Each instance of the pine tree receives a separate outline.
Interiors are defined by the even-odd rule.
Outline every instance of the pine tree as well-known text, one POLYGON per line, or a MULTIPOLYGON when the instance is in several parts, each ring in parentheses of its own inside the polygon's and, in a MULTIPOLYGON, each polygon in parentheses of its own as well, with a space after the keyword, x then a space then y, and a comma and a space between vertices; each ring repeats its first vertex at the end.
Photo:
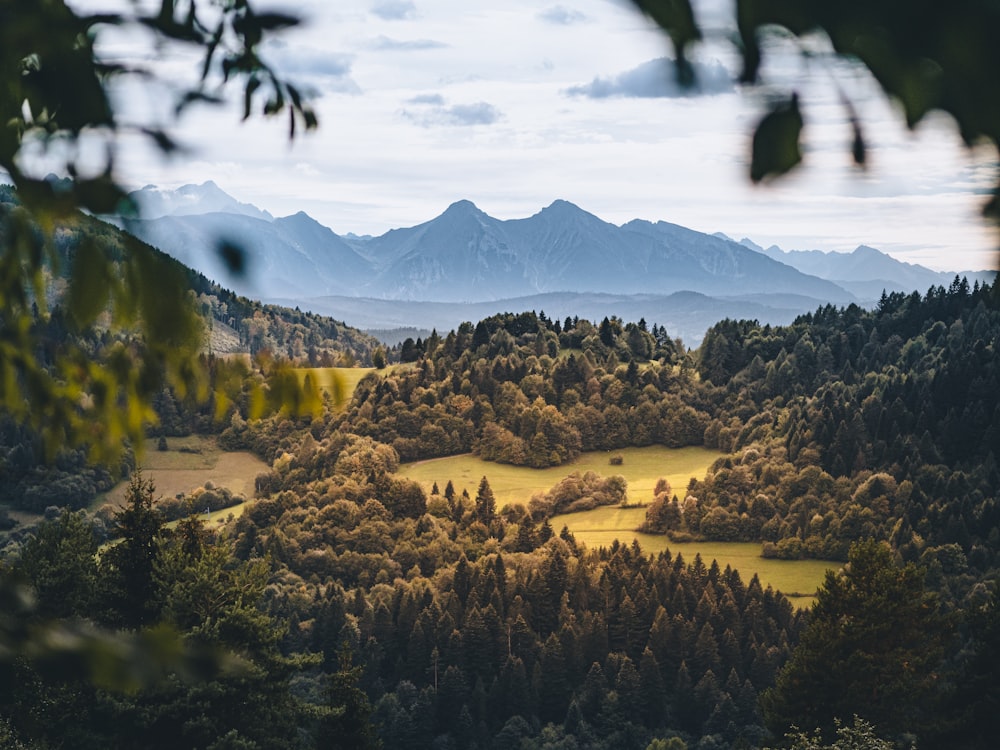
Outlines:
POLYGON ((487 478, 483 476, 478 488, 475 500, 476 519, 488 526, 496 518, 496 501, 492 490, 488 482, 487 478))
POLYGON ((123 509, 116 514, 114 536, 121 537, 121 541, 110 548, 102 557, 101 567, 109 588, 108 595, 112 618, 118 623, 135 629, 155 620, 154 596, 155 592, 154 569, 158 552, 157 541, 165 533, 164 518, 154 507, 155 485, 151 479, 144 479, 141 470, 137 470, 130 479, 123 509))
POLYGON ((852 546, 847 567, 839 574, 829 572, 815 603, 810 621, 792 657, 778 675, 776 685, 761 696, 766 722, 775 734, 784 735, 792 724, 833 736, 835 720, 859 715, 891 735, 924 731, 939 712, 941 693, 939 673, 947 622, 940 612, 935 596, 925 591, 923 571, 912 564, 898 565, 887 544, 868 539, 852 546))

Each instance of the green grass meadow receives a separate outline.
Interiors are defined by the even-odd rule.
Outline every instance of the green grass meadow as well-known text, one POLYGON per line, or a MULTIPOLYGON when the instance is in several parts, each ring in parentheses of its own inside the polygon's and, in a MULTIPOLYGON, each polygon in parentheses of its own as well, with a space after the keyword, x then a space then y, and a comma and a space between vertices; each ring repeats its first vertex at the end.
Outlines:
POLYGON ((483 475, 487 477, 499 506, 528 502, 534 494, 546 492, 571 473, 593 471, 604 476, 622 475, 628 483, 629 503, 649 503, 652 499, 652 492, 658 478, 665 477, 680 496, 692 477, 702 478, 714 461, 723 454, 717 451, 697 446, 674 449, 661 446, 646 447, 584 453, 573 463, 545 469, 534 469, 484 461, 471 454, 414 462, 401 465, 398 473, 419 482, 429 493, 435 481, 442 492, 450 479, 459 495, 464 488, 474 498, 483 475), (623 455, 623 464, 616 466, 610 464, 611 455, 623 455))
MULTIPOLYGON (((250 498, 254 493, 254 481, 257 475, 268 470, 268 466, 261 460, 248 452, 226 452, 219 449, 213 438, 191 436, 182 438, 167 438, 168 451, 155 450, 155 441, 149 439, 139 463, 145 477, 153 481, 155 488, 155 497, 171 497, 192 491, 210 481, 235 493, 241 493, 250 498)), ((128 482, 121 482, 106 494, 98 497, 95 507, 107 502, 118 504, 124 499, 128 482)), ((224 518, 230 512, 239 513, 234 507, 217 512, 224 518)))
MULTIPOLYGON (((572 464, 545 469, 534 469, 487 462, 469 454, 403 464, 398 473, 418 482, 429 492, 435 482, 442 492, 450 479, 459 494, 464 489, 474 498, 482 477, 486 476, 500 506, 515 503, 527 503, 534 494, 547 491, 570 473, 592 470, 605 476, 620 474, 628 480, 628 502, 647 504, 652 498, 652 491, 658 478, 665 477, 680 497, 692 478, 702 478, 721 453, 701 447, 670 448, 651 446, 607 452, 584 453, 572 464), (623 456, 624 462, 618 466, 610 465, 610 457, 616 454, 623 456)), ((658 553, 668 548, 672 554, 681 553, 689 563, 699 553, 707 566, 714 558, 723 569, 728 565, 739 571, 746 583, 757 573, 764 587, 769 585, 789 596, 796 607, 803 608, 810 606, 827 570, 839 567, 839 563, 813 560, 789 561, 762 558, 760 543, 695 542, 673 543, 665 536, 634 532, 644 518, 646 508, 610 506, 584 512, 555 516, 551 523, 556 531, 566 525, 578 541, 592 548, 611 546, 615 540, 628 545, 637 539, 645 553, 658 553)))
POLYGON ((375 368, 347 367, 316 367, 312 368, 296 368, 295 373, 303 384, 307 376, 316 384, 322 394, 328 395, 341 405, 346 404, 351 397, 359 382, 368 374, 375 371, 375 368))
POLYGON ((667 549, 674 555, 679 553, 690 563, 696 554, 700 554, 707 567, 714 558, 723 569, 728 565, 739 571, 745 583, 756 573, 765 587, 769 585, 789 596, 796 607, 803 608, 812 605, 817 588, 822 584, 827 570, 840 568, 840 563, 820 560, 786 561, 761 557, 761 544, 754 542, 715 542, 709 541, 673 542, 666 536, 634 532, 644 518, 645 508, 600 507, 589 511, 554 516, 550 524, 558 531, 565 525, 573 534, 577 541, 592 548, 609 547, 617 540, 628 545, 637 540, 645 553, 657 554, 667 549))

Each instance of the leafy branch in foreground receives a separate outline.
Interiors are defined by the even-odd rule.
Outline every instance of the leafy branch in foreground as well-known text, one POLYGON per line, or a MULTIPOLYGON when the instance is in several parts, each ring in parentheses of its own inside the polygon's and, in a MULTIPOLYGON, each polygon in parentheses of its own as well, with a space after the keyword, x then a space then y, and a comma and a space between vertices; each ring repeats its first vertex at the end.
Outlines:
MULTIPOLYGON (((146 87, 159 80, 154 65, 133 65, 101 53, 99 35, 112 28, 151 34, 160 58, 193 48, 201 58, 193 83, 179 88, 174 110, 177 116, 196 102, 220 102, 226 85, 242 85, 244 120, 258 108, 265 117, 288 113, 290 138, 318 124, 306 95, 279 75, 260 55, 261 44, 275 32, 295 25, 298 19, 281 13, 257 13, 247 0, 164 0, 157 4, 130 3, 119 13, 90 13, 59 0, 1 0, 0 11, 0 166, 16 187, 0 194, 0 408, 40 429, 50 456, 62 445, 89 445, 93 459, 117 457, 125 439, 140 442, 145 424, 155 420, 150 397, 168 384, 180 394, 207 398, 207 372, 198 357, 203 332, 180 267, 137 241, 115 248, 80 230, 81 211, 96 214, 135 212, 114 172, 119 139, 138 133, 166 156, 180 149, 164 123, 132 123, 116 104, 115 91, 130 80, 146 87), (53 357, 42 357, 36 322, 48 319, 53 295, 59 295, 74 330, 135 331, 138 335, 105 350, 98 363, 91 352, 74 343, 65 346, 53 357), (60 244, 68 233, 78 238, 68 268, 62 267, 60 244)), ((236 268, 241 258, 230 249, 226 256, 236 268)))
POLYGON ((27 660, 43 673, 57 675, 63 680, 82 679, 98 687, 119 692, 131 692, 158 682, 170 674, 191 681, 198 681, 222 674, 243 674, 247 665, 243 659, 212 646, 182 640, 181 635, 170 625, 161 625, 131 633, 105 630, 81 619, 46 619, 37 617, 37 601, 30 589, 18 583, 6 571, 0 571, 0 674, 6 682, 17 661, 27 660))
MULTIPOLYGON (((1000 47, 995 43, 1000 29, 1000 6, 987 0, 956 0, 950 3, 854 0, 832 3, 819 0, 735 0, 735 21, 738 33, 733 43, 742 60, 741 84, 761 85, 764 60, 773 42, 792 40, 806 59, 830 57, 866 68, 888 97, 896 103, 908 127, 915 128, 932 110, 944 111, 952 117, 964 142, 970 146, 985 141, 1000 145, 1000 81, 994 73, 1000 66, 1000 47)), ((781 175, 796 166, 802 127, 795 91, 775 100, 756 128, 749 176, 756 182, 772 175, 781 175)), ((691 86, 697 82, 687 56, 703 36, 690 0, 632 0, 636 6, 669 34, 675 48, 678 83, 691 86)), ((850 132, 849 149, 854 162, 862 167, 866 160, 865 137, 853 104, 841 90, 841 98, 850 132)), ((1000 220, 1000 186, 985 207, 987 216, 1000 220)))

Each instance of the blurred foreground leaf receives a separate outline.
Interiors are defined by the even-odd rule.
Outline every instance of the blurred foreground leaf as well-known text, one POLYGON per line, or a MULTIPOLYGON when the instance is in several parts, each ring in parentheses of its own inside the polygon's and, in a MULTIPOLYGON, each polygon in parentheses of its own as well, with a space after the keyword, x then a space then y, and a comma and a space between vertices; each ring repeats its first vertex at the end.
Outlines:
POLYGON ((170 675, 189 681, 207 680, 223 674, 238 675, 246 672, 250 665, 245 660, 221 649, 182 638, 178 631, 166 624, 136 632, 114 632, 102 629, 82 620, 39 620, 35 618, 35 601, 30 589, 17 583, 6 574, 0 574, 0 676, 9 680, 12 663, 17 659, 27 660, 43 674, 61 680, 83 680, 105 689, 120 692, 132 692, 155 685, 170 675))
POLYGON ((799 164, 802 158, 799 142, 803 124, 797 96, 793 94, 790 99, 776 103, 758 124, 753 136, 750 176, 754 182, 759 182, 765 178, 784 174, 799 164))

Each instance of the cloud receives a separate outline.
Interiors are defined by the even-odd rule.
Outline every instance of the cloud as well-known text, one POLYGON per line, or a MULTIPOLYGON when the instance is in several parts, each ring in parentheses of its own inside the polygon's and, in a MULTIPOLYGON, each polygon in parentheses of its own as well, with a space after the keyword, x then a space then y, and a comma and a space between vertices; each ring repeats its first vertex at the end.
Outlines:
POLYGON ((354 57, 348 54, 336 53, 309 47, 297 47, 293 49, 283 45, 274 45, 268 52, 268 56, 282 73, 309 83, 319 89, 330 92, 357 94, 363 92, 351 75, 354 57))
POLYGON ((730 93, 735 89, 731 75, 717 60, 710 63, 693 62, 697 83, 692 89, 686 89, 678 85, 675 75, 675 61, 665 57, 651 60, 611 78, 595 77, 590 83, 571 87, 564 92, 572 96, 583 96, 595 99, 614 97, 647 98, 670 98, 706 94, 730 93))
POLYGON ((567 8, 561 5, 556 5, 541 11, 536 16, 547 23, 558 25, 568 26, 588 21, 590 19, 585 14, 577 10, 567 8))
POLYGON ((407 20, 416 17, 416 6, 409 0, 381 0, 372 7, 371 12, 377 16, 385 20, 407 20))
POLYGON ((445 126, 466 126, 491 125, 503 118, 502 112, 489 102, 478 102, 470 104, 458 104, 447 106, 443 97, 437 94, 416 96, 408 101, 412 104, 422 105, 420 111, 402 110, 402 116, 422 127, 445 126))
POLYGON ((445 100, 443 96, 439 94, 423 94, 412 97, 407 103, 416 104, 422 104, 443 106, 445 104, 445 100))
POLYGON ((449 45, 438 41, 427 39, 405 40, 398 40, 383 36, 379 36, 372 40, 369 45, 371 49, 377 50, 400 51, 416 51, 447 48, 449 45))
POLYGON ((488 125, 497 122, 502 116, 501 112, 494 106, 486 102, 480 102, 472 104, 451 106, 445 109, 446 120, 451 124, 460 125, 488 125))

